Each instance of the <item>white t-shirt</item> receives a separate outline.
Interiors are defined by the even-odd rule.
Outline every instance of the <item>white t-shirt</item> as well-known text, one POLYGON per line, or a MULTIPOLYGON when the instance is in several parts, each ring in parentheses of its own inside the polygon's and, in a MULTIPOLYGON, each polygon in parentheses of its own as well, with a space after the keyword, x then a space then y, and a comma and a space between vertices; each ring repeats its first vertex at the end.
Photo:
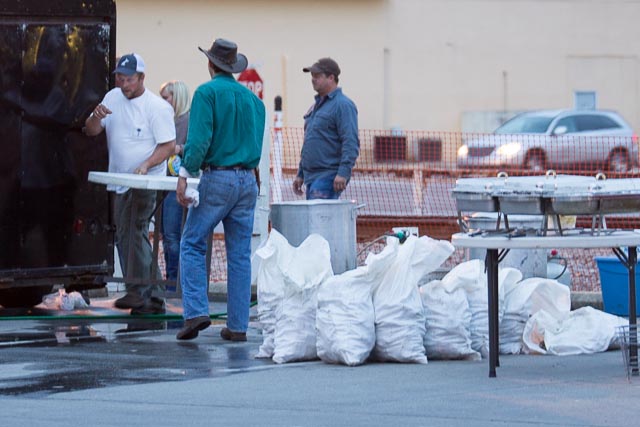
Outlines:
MULTIPOLYGON (((174 113, 171 105, 158 96, 146 89, 141 96, 131 99, 125 98, 120 88, 114 88, 106 94, 102 102, 112 113, 101 120, 101 124, 105 129, 108 143, 109 159, 109 172, 122 173, 132 173, 142 162, 150 157, 158 144, 166 143, 176 139, 174 119, 174 113)), ((148 170, 148 175, 164 176, 166 172, 166 161, 148 170)), ((106 189, 120 193, 125 193, 129 188, 113 185, 109 185, 106 189)))

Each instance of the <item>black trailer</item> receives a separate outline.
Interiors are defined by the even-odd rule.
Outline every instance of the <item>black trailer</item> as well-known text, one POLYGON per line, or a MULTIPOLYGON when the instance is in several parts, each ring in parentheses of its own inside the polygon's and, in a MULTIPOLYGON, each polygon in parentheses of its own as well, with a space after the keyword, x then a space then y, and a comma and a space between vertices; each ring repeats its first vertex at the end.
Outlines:
POLYGON ((68 291, 105 286, 104 278, 113 274, 113 233, 109 196, 104 187, 86 182, 90 170, 107 170, 108 154, 104 134, 94 138, 82 134, 83 122, 114 83, 110 70, 115 62, 116 9, 114 0, 0 0, 0 293, 0 305, 7 307, 26 307, 38 304, 54 285, 64 284, 68 291))

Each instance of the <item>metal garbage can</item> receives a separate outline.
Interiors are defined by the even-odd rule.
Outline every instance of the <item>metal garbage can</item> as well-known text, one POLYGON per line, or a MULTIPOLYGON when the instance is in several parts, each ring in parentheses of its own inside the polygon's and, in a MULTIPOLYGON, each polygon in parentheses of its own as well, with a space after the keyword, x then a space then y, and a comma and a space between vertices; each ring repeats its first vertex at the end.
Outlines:
MULTIPOLYGON (((512 267, 521 271, 524 278, 538 277, 543 278, 547 278, 547 251, 544 249, 512 249, 500 263, 500 267, 512 267)), ((497 213, 474 213, 468 220, 470 229, 495 230, 497 221, 497 213)), ((508 215, 509 227, 516 228, 531 228, 540 229, 544 217, 540 215, 508 215)), ((486 249, 469 249, 469 259, 485 259, 486 249)))
POLYGON ((292 246, 299 246, 311 233, 319 234, 328 241, 331 252, 331 262, 334 274, 338 274, 356 268, 356 221, 358 205, 354 201, 340 200, 323 200, 309 200, 272 203, 270 215, 271 226, 283 235, 292 246))

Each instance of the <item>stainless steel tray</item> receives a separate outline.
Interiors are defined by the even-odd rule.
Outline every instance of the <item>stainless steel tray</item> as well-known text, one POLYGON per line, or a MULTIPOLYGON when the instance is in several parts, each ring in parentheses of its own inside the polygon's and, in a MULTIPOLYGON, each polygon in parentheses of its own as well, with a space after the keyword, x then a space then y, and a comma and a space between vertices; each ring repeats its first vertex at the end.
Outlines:
POLYGON ((640 212, 640 179, 636 178, 607 180, 605 174, 597 174, 595 178, 569 175, 556 175, 552 170, 544 176, 509 177, 502 172, 495 178, 459 179, 453 192, 458 211, 491 212, 501 212, 507 215, 552 215, 575 216, 580 215, 601 216, 610 214, 640 212))
POLYGON ((503 194, 498 196, 500 211, 508 215, 514 214, 535 215, 544 214, 544 199, 538 195, 532 194, 503 194))
POLYGON ((498 212, 499 210, 498 199, 488 194, 459 192, 454 191, 453 194, 456 201, 456 206, 458 211, 490 212, 498 212))
POLYGON ((600 204, 598 199, 591 195, 583 194, 585 195, 564 195, 550 198, 550 203, 548 203, 548 207, 547 214, 566 215, 594 215, 600 213, 600 204))
POLYGON ((600 194, 595 197, 599 200, 599 211, 604 214, 640 212, 640 194, 628 193, 630 194, 600 194))

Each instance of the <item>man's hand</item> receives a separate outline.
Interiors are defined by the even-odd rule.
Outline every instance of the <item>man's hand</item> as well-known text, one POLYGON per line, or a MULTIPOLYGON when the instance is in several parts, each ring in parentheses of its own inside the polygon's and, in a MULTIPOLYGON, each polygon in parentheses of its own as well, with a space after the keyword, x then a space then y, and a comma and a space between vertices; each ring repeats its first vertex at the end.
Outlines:
POLYGON ((334 191, 336 192, 340 192, 345 190, 347 185, 347 179, 341 176, 337 175, 334 179, 333 186, 334 191))
POLYGON ((108 115, 112 113, 112 111, 108 108, 102 104, 98 104, 94 110, 93 112, 93 116, 100 120, 104 118, 108 115))
POLYGON ((145 164, 147 163, 143 163, 135 169, 133 173, 135 174, 146 175, 148 172, 148 166, 145 164))
POLYGON ((175 140, 160 144, 157 144, 151 156, 144 161, 135 169, 133 173, 136 174, 146 175, 148 172, 148 170, 168 159, 175 149, 175 140))
POLYGON ((297 195, 302 195, 303 193, 302 186, 304 182, 302 177, 296 177, 293 182, 293 185, 292 185, 294 193, 297 195))
POLYGON ((188 209, 190 203, 192 203, 194 199, 186 197, 187 181, 186 177, 179 177, 177 186, 176 191, 176 196, 179 204, 188 209))
POLYGON ((95 136, 101 133, 103 129, 101 123, 101 119, 103 119, 108 115, 113 112, 108 108, 102 104, 97 105, 92 114, 86 119, 85 124, 84 133, 88 136, 95 136))

